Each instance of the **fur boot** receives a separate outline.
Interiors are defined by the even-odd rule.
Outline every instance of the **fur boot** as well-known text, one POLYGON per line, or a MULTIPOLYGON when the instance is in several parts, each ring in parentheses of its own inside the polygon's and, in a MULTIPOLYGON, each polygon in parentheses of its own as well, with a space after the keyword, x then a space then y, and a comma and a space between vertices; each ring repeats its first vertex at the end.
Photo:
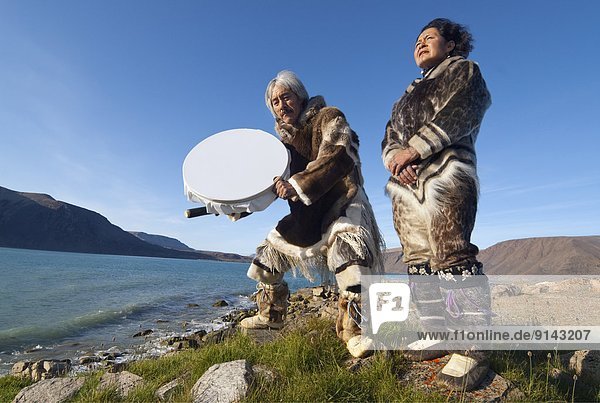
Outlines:
MULTIPOLYGON (((446 321, 450 331, 491 325, 491 297, 488 279, 482 272, 480 262, 466 269, 473 275, 464 275, 465 271, 460 275, 447 276, 441 280, 440 287, 446 306, 446 321)), ((488 373, 489 369, 489 364, 486 351, 477 351, 477 345, 473 345, 468 351, 453 354, 450 360, 438 374, 436 378, 438 382, 454 390, 470 391, 478 387, 488 373)))
POLYGON ((257 287, 256 300, 258 309, 258 313, 254 316, 241 321, 240 326, 247 329, 267 329, 265 328, 282 329, 287 312, 289 293, 289 289, 287 283, 283 281, 279 283, 271 284, 258 283, 257 287))
POLYGON ((372 346, 373 342, 371 338, 361 336, 361 324, 363 317, 361 311, 361 294, 346 291, 342 291, 339 296, 338 309, 338 315, 336 323, 336 332, 338 337, 345 343, 348 350, 353 357, 360 358, 366 357, 372 353, 372 346))
MULTIPOLYGON (((445 304, 440 289, 440 280, 436 274, 430 275, 411 274, 409 277, 409 283, 411 294, 411 299, 415 306, 419 319, 422 330, 426 332, 447 332, 446 321, 444 314, 445 310, 445 304)), ((442 357, 448 354, 448 350, 435 348, 441 342, 434 340, 418 340, 409 344, 403 354, 408 359, 412 361, 426 361, 442 357)), ((419 272, 420 266, 429 266, 428 265, 409 266, 409 272, 419 272)))

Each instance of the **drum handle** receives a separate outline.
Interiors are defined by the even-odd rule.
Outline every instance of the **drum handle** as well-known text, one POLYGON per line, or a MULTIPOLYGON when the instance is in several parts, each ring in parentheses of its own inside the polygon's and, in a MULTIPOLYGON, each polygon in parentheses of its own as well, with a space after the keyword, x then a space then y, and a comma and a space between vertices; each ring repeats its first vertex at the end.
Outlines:
MULTIPOLYGON (((206 207, 198 207, 200 208, 195 208, 189 209, 185 211, 185 215, 187 218, 191 218, 214 214, 208 212, 206 207)), ((213 215, 217 215, 219 214, 215 214, 213 215)))
MULTIPOLYGON (((218 216, 220 214, 214 213, 212 213, 208 212, 206 207, 198 207, 200 208, 195 208, 189 209, 185 211, 185 217, 189 218, 193 218, 201 216, 212 215, 218 216)), ((253 213, 247 212, 241 212, 239 218, 244 218, 252 214, 253 213)))

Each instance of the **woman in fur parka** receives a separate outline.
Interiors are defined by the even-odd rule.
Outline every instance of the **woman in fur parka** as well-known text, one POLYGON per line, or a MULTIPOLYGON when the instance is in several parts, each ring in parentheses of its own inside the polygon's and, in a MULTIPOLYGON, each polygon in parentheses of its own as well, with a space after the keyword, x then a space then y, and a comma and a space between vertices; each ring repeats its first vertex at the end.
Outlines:
POLYGON ((344 115, 338 108, 327 107, 322 96, 309 97, 304 86, 294 73, 282 70, 267 86, 265 100, 275 119, 275 129, 290 153, 290 178, 286 180, 280 178, 276 181, 275 190, 279 197, 288 200, 290 211, 268 235, 265 241, 257 248, 256 255, 248 271, 248 276, 259 282, 257 300, 259 314, 240 322, 243 328, 282 328, 287 306, 288 285, 283 281, 283 274, 290 269, 299 269, 307 278, 312 279, 314 271, 328 271, 334 273, 340 291, 338 319, 336 326, 338 336, 345 342, 351 354, 357 357, 366 355, 371 346, 366 337, 361 338, 360 319, 361 275, 382 272, 381 237, 369 202, 364 190, 358 151, 359 144, 357 135, 349 126, 344 115))
MULTIPOLYGON (((403 260, 407 264, 412 298, 415 303, 424 330, 433 331, 453 330, 459 327, 488 325, 490 318, 489 286, 477 258, 478 248, 469 241, 475 223, 478 195, 478 179, 476 171, 475 143, 484 114, 491 102, 485 82, 476 63, 466 59, 472 49, 472 37, 466 28, 446 19, 434 19, 422 29, 417 39, 414 51, 414 58, 423 75, 409 86, 403 96, 394 104, 382 145, 383 164, 392 174, 385 189, 392 200, 394 225, 403 247, 403 260)), ((438 375, 438 379, 452 388, 474 389, 488 372, 487 360, 483 354, 454 354, 448 364, 438 375)), ((410 357, 429 359, 445 354, 442 350, 419 351, 423 343, 416 342, 406 354, 410 357)))

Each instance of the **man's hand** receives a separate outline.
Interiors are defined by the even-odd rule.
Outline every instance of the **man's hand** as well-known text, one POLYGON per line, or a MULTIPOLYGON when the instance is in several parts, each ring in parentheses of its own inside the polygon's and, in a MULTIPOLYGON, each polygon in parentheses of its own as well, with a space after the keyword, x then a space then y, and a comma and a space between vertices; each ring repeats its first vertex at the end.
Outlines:
POLYGON ((275 191, 278 196, 279 197, 285 200, 287 200, 297 196, 297 193, 293 187, 288 181, 284 180, 277 176, 275 184, 275 191))

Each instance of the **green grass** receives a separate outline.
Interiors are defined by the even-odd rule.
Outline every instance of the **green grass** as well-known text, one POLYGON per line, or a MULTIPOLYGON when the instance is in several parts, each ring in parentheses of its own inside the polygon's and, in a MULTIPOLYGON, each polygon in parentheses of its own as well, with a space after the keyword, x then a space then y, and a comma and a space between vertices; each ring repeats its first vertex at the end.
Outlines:
POLYGON ((143 360, 131 364, 127 370, 144 378, 144 386, 138 388, 125 399, 120 399, 113 390, 98 392, 96 388, 101 374, 97 373, 90 377, 73 402, 141 402, 156 401, 155 392, 159 387, 177 378, 182 379, 182 384, 169 399, 174 402, 189 402, 191 390, 194 384, 211 365, 239 359, 246 359, 252 364, 263 364, 276 374, 274 380, 257 376, 246 402, 287 401, 404 401, 445 400, 444 396, 427 395, 401 385, 398 381, 398 374, 404 372, 404 361, 398 358, 386 359, 382 354, 375 357, 372 364, 354 373, 348 372, 343 363, 350 358, 344 346, 337 338, 330 322, 319 320, 311 320, 306 327, 292 332, 270 343, 258 345, 249 337, 238 334, 222 343, 206 346, 198 350, 191 350, 153 360, 143 360))
MULTIPOLYGON (((161 386, 175 379, 180 379, 181 384, 169 398, 174 402, 190 402, 192 386, 209 367, 215 364, 244 358, 252 364, 262 364, 275 373, 274 380, 258 376, 246 398, 247 402, 333 401, 340 402, 389 402, 438 401, 443 402, 451 400, 444 394, 428 394, 399 380, 409 366, 399 354, 386 355, 378 352, 368 365, 355 372, 350 372, 344 364, 350 357, 343 344, 336 338, 331 322, 315 319, 309 321, 306 326, 291 332, 267 344, 258 345, 246 335, 238 334, 222 343, 206 346, 197 350, 189 350, 159 358, 140 361, 130 364, 127 370, 144 378, 144 384, 123 400, 114 389, 100 391, 96 390, 103 372, 87 373, 84 386, 72 401, 77 402, 156 402, 155 391, 161 386)), ((548 369, 560 365, 554 353, 549 359, 546 352, 533 352, 530 357, 525 351, 509 352, 498 351, 491 354, 492 368, 503 377, 515 383, 524 394, 518 401, 599 401, 600 397, 598 389, 585 388, 581 383, 577 384, 573 395, 574 382, 570 379, 558 381, 548 376, 548 369)), ((0 402, 11 401, 21 388, 32 383, 13 377, 0 378, 0 402)), ((465 396, 455 395, 454 400, 461 400, 465 396)))
POLYGON ((0 402, 11 402, 21 389, 33 384, 33 381, 20 378, 12 376, 5 376, 0 378, 0 402))
MULTIPOLYGON (((585 402, 600 401, 600 386, 592 387, 575 382, 569 375, 558 379, 553 379, 550 374, 551 368, 563 368, 556 352, 540 351, 534 351, 530 353, 526 351, 499 351, 491 354, 491 364, 493 369, 503 377, 513 382, 525 395, 525 401, 537 402, 542 401, 558 401, 562 402, 581 401, 585 402)), ((566 352, 561 350, 561 354, 566 352)))

